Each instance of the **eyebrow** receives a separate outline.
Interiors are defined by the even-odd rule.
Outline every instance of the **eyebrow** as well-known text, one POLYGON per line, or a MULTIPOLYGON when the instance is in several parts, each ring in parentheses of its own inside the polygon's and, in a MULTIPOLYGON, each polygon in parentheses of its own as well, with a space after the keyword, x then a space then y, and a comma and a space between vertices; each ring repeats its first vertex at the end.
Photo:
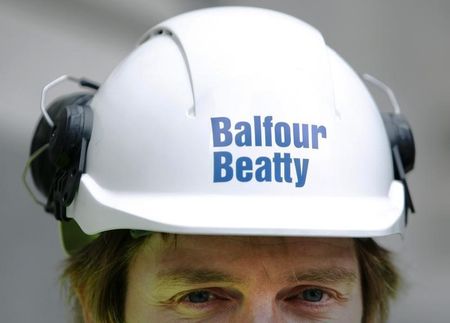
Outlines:
MULTIPOLYGON (((167 270, 161 271, 156 275, 160 285, 170 284, 175 285, 192 285, 210 283, 243 283, 244 280, 229 274, 219 271, 207 269, 202 269, 180 268, 182 269, 167 270)), ((303 281, 322 283, 354 283, 357 279, 357 275, 354 271, 340 267, 332 267, 328 268, 312 269, 294 271, 287 275, 286 281, 292 283, 297 283, 303 281)))
POLYGON ((223 272, 213 270, 205 269, 193 269, 185 268, 183 269, 178 269, 172 270, 162 271, 157 274, 157 277, 160 282, 164 284, 193 284, 216 283, 243 283, 242 279, 236 277, 223 272))
POLYGON ((288 281, 293 282, 307 281, 323 283, 352 283, 356 282, 358 276, 354 271, 341 267, 329 267, 331 268, 311 269, 304 271, 295 271, 289 276, 288 281))

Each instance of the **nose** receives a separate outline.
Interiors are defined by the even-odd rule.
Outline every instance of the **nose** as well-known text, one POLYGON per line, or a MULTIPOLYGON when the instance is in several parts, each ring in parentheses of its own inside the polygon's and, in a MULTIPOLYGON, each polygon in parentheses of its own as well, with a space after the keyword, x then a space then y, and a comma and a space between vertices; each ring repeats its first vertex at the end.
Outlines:
POLYGON ((285 323, 289 322, 282 318, 282 314, 276 300, 272 298, 267 297, 263 298, 261 298, 254 300, 250 300, 243 305, 239 314, 239 319, 235 322, 250 323, 285 323))

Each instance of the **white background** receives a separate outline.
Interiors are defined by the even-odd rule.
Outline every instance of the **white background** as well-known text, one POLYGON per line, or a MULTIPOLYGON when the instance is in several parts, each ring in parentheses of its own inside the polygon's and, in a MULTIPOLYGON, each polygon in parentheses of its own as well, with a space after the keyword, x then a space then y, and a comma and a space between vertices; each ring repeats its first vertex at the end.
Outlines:
MULTIPOLYGON (((413 127, 417 146, 416 170, 410 175, 410 185, 418 213, 411 218, 405 239, 394 243, 398 261, 407 282, 399 301, 395 304, 390 323, 449 322, 448 314, 450 283, 450 175, 450 1, 386 0, 296 1, 292 0, 264 1, 220 1, 182 0, 178 1, 110 0, 0 0, 0 252, 0 313, 2 322, 68 322, 70 315, 58 284, 58 277, 64 256, 61 250, 56 222, 36 206, 27 195, 19 180, 27 157, 32 133, 39 116, 40 90, 47 82, 64 73, 86 77, 102 82, 113 68, 132 48, 141 35, 154 24, 176 14, 197 8, 220 5, 252 5, 275 9, 298 17, 310 23, 322 32, 328 44, 340 53, 359 73, 368 72, 388 83, 394 90, 402 108, 413 127)), ((380 95, 375 95, 383 110, 389 109, 387 100, 380 95)), ((68 87, 65 91, 73 91, 73 87, 68 87)))

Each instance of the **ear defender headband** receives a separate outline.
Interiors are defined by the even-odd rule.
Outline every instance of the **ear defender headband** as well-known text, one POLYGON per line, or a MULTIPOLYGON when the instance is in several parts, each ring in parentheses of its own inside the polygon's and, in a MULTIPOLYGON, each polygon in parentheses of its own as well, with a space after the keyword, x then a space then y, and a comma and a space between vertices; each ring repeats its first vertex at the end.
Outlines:
MULTIPOLYGON (((42 115, 34 134, 31 146, 30 157, 24 171, 23 178, 26 186, 35 201, 43 206, 46 211, 54 214, 57 220, 64 221, 71 220, 66 217, 66 209, 72 202, 78 189, 82 173, 85 171, 87 150, 93 126, 93 114, 89 104, 94 94, 88 93, 81 93, 68 95, 56 100, 46 109, 45 104, 45 96, 48 89, 65 80, 69 80, 77 83, 83 87, 98 90, 99 86, 93 82, 68 76, 63 76, 48 84, 43 90, 41 105, 42 115), (41 202, 34 196, 25 179, 26 173, 30 167, 34 183, 37 188, 47 199, 46 203, 41 202)), ((365 73, 364 79, 382 89, 389 97, 396 113, 382 113, 382 116, 392 151, 395 179, 402 181, 405 188, 405 221, 407 221, 408 210, 415 212, 405 175, 413 169, 415 160, 415 144, 411 128, 405 116, 401 114, 399 106, 391 89, 380 81, 365 73)))
POLYGON ((57 220, 64 221, 70 220, 66 217, 66 209, 72 202, 78 189, 81 176, 85 169, 87 149, 93 127, 93 114, 89 104, 94 94, 88 93, 78 93, 65 96, 54 101, 49 107, 45 107, 45 100, 46 92, 52 87, 63 81, 67 80, 77 82, 80 86, 97 90, 100 86, 93 82, 68 76, 63 76, 46 85, 43 90, 41 104, 42 116, 34 133, 31 145, 30 156, 24 174, 25 180, 26 171, 31 168, 32 179, 36 187, 47 199, 46 203, 41 202, 34 196, 25 181, 26 186, 32 195, 34 200, 43 206, 46 211, 53 214, 57 220))

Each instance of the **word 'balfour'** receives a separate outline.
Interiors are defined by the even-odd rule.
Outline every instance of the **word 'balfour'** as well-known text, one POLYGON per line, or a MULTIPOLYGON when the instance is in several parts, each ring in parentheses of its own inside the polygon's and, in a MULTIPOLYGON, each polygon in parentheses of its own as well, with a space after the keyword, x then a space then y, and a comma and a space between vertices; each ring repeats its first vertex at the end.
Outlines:
POLYGON ((235 158, 231 152, 224 150, 214 152, 214 183, 227 182, 235 178, 240 182, 248 182, 254 180, 258 182, 283 182, 292 183, 295 178, 295 187, 301 187, 305 185, 308 171, 309 159, 290 156, 294 148, 303 149, 319 149, 319 139, 327 137, 326 127, 322 125, 279 122, 273 123, 273 116, 253 116, 253 123, 242 121, 234 123, 227 117, 215 117, 211 118, 213 146, 217 148, 234 146, 239 147, 272 147, 277 146, 284 149, 289 148, 288 152, 273 152, 273 156, 260 156, 253 159, 247 156, 242 156, 235 158))

